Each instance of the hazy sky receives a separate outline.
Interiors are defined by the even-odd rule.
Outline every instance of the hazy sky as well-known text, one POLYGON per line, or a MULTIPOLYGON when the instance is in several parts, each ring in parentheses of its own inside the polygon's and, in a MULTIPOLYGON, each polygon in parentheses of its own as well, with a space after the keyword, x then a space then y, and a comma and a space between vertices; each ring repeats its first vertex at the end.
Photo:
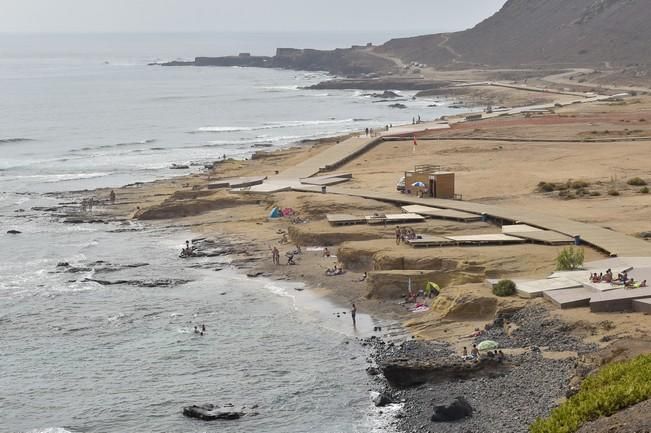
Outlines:
POLYGON ((393 31, 401 33, 410 32, 458 30, 470 27, 498 10, 507 0, 289 0, 0 0, 0 32, 142 32, 271 31, 368 31, 381 29, 389 33, 393 31))

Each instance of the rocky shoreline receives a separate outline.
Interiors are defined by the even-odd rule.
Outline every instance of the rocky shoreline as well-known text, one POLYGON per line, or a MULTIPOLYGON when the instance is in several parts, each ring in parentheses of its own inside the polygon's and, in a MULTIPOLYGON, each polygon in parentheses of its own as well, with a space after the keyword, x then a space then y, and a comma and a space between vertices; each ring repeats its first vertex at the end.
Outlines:
MULTIPOLYGON (((463 361, 449 344, 422 340, 411 340, 400 343, 387 343, 375 337, 362 342, 375 348, 374 364, 367 369, 375 386, 386 401, 402 404, 392 423, 395 428, 404 433, 424 432, 449 433, 481 432, 486 433, 525 433, 536 418, 545 416, 566 396, 573 392, 572 385, 578 374, 584 375, 587 367, 580 362, 584 354, 594 351, 596 347, 586 345, 566 331, 559 334, 558 329, 564 325, 561 321, 547 317, 544 308, 533 306, 497 317, 475 341, 498 338, 507 355, 503 363, 487 357, 476 363, 463 361), (558 358, 545 355, 556 350, 571 351, 576 354, 558 358), (461 414, 460 419, 441 421, 441 414, 461 414), (549 347, 539 348, 539 343, 545 343, 549 347), (465 410, 469 410, 470 416, 463 416, 465 410), (466 403, 471 409, 464 408, 466 403)), ((468 340, 469 347, 474 340, 468 340)))

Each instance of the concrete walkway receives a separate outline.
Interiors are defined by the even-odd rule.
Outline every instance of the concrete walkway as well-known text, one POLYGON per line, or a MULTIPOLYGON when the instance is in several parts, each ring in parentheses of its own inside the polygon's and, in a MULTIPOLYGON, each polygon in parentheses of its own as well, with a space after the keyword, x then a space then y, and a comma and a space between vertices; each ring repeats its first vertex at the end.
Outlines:
MULTIPOLYGON (((621 256, 636 257, 651 256, 651 243, 640 239, 593 225, 516 208, 496 206, 470 202, 425 198, 421 199, 396 192, 392 193, 368 192, 334 186, 326 188, 328 193, 360 197, 393 203, 401 206, 407 204, 431 206, 466 212, 478 215, 486 214, 488 217, 510 223, 518 222, 542 229, 554 231, 569 236, 580 236, 584 242, 608 254, 621 256)), ((432 122, 426 122, 414 125, 407 125, 396 127, 372 137, 364 136, 355 136, 343 141, 312 157, 270 178, 263 184, 250 187, 247 192, 269 193, 292 190, 311 192, 319 192, 321 188, 302 184, 301 179, 309 178, 323 172, 332 171, 369 150, 387 138, 401 136, 408 139, 411 135, 437 129, 445 129, 450 127, 448 123, 432 122)), ((612 97, 600 95, 562 103, 562 105, 608 100, 612 97)), ((515 108, 506 112, 510 115, 537 108, 554 108, 554 103, 534 106, 515 108)), ((484 118, 497 117, 505 113, 483 114, 484 118)))
POLYGON ((269 178, 264 184, 251 187, 250 192, 277 192, 301 186, 300 180, 314 176, 320 173, 334 170, 344 164, 366 152, 389 137, 409 137, 414 134, 432 130, 449 129, 449 123, 433 122, 422 122, 415 125, 405 125, 392 128, 388 131, 383 131, 374 136, 368 136, 362 135, 349 138, 330 147, 317 155, 283 171, 276 175, 269 178))
MULTIPOLYGON (((479 203, 427 198, 420 198, 396 192, 388 193, 368 192, 340 187, 328 187, 327 193, 359 197, 393 203, 400 206, 407 204, 430 206, 466 212, 478 215, 486 214, 489 218, 500 220, 506 223, 520 223, 543 229, 554 231, 569 236, 580 236, 583 242, 596 248, 608 254, 623 257, 644 257, 651 256, 651 243, 628 235, 610 230, 594 225, 570 220, 560 217, 528 211, 525 209, 502 206, 487 205, 479 203)), ((305 191, 315 191, 314 189, 298 188, 305 191)))

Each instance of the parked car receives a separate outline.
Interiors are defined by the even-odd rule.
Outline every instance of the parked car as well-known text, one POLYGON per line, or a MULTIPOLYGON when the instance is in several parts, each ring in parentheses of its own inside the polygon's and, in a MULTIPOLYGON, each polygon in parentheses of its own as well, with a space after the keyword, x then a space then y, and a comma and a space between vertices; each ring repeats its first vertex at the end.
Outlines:
POLYGON ((396 185, 396 187, 397 191, 402 192, 406 191, 405 190, 405 176, 401 177, 396 185))

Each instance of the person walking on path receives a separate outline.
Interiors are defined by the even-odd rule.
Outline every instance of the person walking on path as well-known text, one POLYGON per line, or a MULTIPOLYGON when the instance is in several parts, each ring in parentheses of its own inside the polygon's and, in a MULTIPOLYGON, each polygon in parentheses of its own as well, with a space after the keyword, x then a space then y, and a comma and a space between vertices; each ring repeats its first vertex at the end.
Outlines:
POLYGON ((351 310, 351 315, 354 328, 356 325, 356 315, 357 309, 355 304, 353 302, 351 310))
POLYGON ((280 253, 278 249, 274 246, 271 250, 272 254, 272 261, 274 265, 279 265, 280 263, 280 253))

